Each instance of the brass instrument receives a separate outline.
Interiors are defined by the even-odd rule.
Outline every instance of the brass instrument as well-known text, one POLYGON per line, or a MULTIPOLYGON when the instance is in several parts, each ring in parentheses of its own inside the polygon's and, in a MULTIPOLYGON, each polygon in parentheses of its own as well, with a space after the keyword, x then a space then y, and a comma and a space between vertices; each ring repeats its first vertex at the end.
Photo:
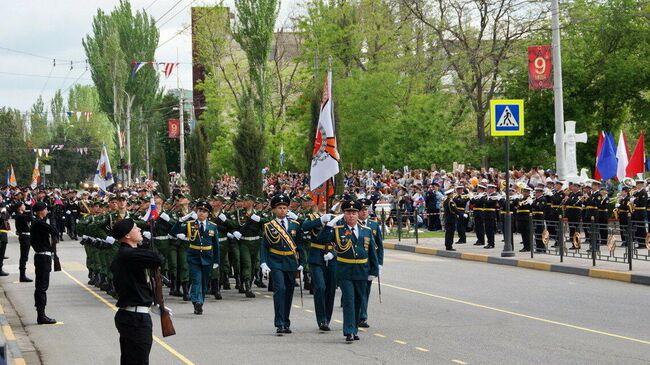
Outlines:
POLYGON ((580 249, 581 245, 581 239, 580 234, 579 232, 575 232, 573 238, 573 248, 580 249))
POLYGON ((550 235, 549 231, 545 228, 541 236, 542 242, 547 249, 550 241, 550 235))
POLYGON ((607 241, 607 245, 610 250, 610 253, 614 254, 613 253, 616 248, 616 241, 614 235, 612 235, 611 232, 608 236, 607 241))
POLYGON ((645 239, 645 245, 648 250, 650 250, 650 233, 647 233, 645 239))

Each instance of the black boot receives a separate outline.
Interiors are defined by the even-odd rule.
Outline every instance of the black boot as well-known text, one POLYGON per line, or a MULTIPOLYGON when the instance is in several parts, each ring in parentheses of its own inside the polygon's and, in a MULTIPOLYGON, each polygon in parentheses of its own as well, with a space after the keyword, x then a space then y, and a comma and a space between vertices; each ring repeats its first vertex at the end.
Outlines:
POLYGON ((271 276, 269 274, 268 279, 268 289, 266 289, 270 292, 273 292, 273 281, 271 276))
POLYGON ((229 279, 227 275, 223 275, 222 282, 222 286, 223 290, 229 290, 231 289, 229 279))
POLYGON ((220 289, 219 280, 215 279, 214 278, 211 282, 212 288, 212 292, 216 300, 222 300, 222 296, 220 292, 220 289))
POLYGON ((3 271, 2 266, 1 264, 0 267, 0 276, 9 276, 9 273, 3 271))
POLYGON ((33 282, 33 280, 29 278, 25 275, 25 270, 23 269, 24 270, 20 270, 20 282, 33 282))
POLYGON ((182 293, 183 301, 190 301, 189 288, 189 283, 187 282, 183 282, 181 283, 182 287, 182 293))
POLYGON ((200 303, 193 303, 194 309, 194 314, 199 315, 201 315, 203 313, 202 304, 200 303))
POLYGON ((251 291, 252 281, 248 280, 250 281, 246 281, 245 286, 245 296, 248 298, 254 298, 256 297, 252 290, 251 291))
POLYGON ((304 273, 303 276, 303 280, 304 284, 303 286, 304 290, 309 290, 313 295, 312 291, 312 288, 311 281, 309 273, 304 273))
POLYGON ((43 307, 42 309, 37 309, 37 324, 41 325, 42 324, 55 324, 56 320, 52 318, 50 318, 45 315, 45 311, 43 307))
POLYGON ((254 284, 259 288, 265 288, 268 287, 264 284, 263 277, 261 270, 260 268, 256 273, 255 278, 254 284))
MULTIPOLYGON (((235 277, 235 289, 241 290, 241 282, 240 277, 237 273, 234 277, 235 277)), ((240 292, 241 294, 241 291, 240 292)))
POLYGON ((95 273, 95 278, 93 284, 95 287, 99 288, 102 279, 102 275, 99 273, 95 273))
POLYGON ((181 288, 181 284, 179 280, 175 278, 174 286, 170 292, 170 295, 177 297, 182 297, 181 288))
POLYGON ((94 281, 95 275, 94 271, 90 270, 92 271, 89 271, 89 276, 88 274, 89 279, 87 284, 90 285, 94 285, 94 281))
POLYGON ((239 293, 246 293, 246 283, 245 283, 243 278, 240 274, 239 281, 239 293))

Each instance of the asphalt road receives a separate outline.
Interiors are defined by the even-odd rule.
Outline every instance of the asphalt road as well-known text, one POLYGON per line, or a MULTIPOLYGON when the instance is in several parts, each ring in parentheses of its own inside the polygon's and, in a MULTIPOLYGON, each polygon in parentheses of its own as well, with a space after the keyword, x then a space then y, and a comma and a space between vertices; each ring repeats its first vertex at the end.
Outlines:
MULTIPOLYGON (((151 364, 270 364, 292 362, 319 364, 591 364, 648 364, 650 360, 650 320, 645 309, 650 292, 649 287, 591 278, 435 257, 388 250, 386 256, 380 305, 376 283, 371 294, 369 330, 360 334, 362 340, 346 345, 341 329, 342 312, 336 307, 331 333, 319 333, 314 317, 312 296, 305 294, 303 309, 297 289, 291 318, 293 334, 280 337, 275 335, 271 294, 260 288, 258 298, 248 300, 234 290, 225 291, 222 302, 211 299, 204 305, 204 316, 192 315, 192 305, 169 297, 167 303, 173 310, 177 336, 161 339, 158 318, 153 315, 155 339, 151 355, 151 364)), ((62 242, 59 251, 65 271, 52 274, 47 313, 63 323, 52 326, 37 326, 33 303, 33 285, 17 282, 17 241, 11 237, 5 269, 13 274, 0 280, 8 297, 21 319, 44 364, 119 364, 118 336, 113 321, 113 299, 96 289, 85 286, 87 281, 83 248, 76 242, 62 242)))

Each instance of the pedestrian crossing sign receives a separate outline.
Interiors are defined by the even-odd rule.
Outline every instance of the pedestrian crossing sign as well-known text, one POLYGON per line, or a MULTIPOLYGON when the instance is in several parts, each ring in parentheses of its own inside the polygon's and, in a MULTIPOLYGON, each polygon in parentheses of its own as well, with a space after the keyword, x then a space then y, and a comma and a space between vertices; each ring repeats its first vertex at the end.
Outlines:
POLYGON ((524 100, 490 100, 491 136, 524 136, 524 100))

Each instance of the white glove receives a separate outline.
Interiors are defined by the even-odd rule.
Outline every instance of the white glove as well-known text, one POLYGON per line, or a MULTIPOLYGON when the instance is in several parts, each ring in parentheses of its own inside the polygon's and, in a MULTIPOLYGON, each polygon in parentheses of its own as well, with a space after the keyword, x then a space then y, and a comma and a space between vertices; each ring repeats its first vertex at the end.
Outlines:
POLYGON ((68 215, 72 214, 71 213, 71 211, 67 210, 66 213, 68 215))
POLYGON ((193 210, 190 214, 191 218, 194 220, 198 219, 197 213, 194 211, 193 210))
POLYGON ((229 239, 233 239, 234 237, 232 233, 228 232, 227 235, 227 236, 229 239))
POLYGON ((287 213, 287 217, 293 220, 295 220, 299 217, 296 214, 290 211, 287 213))
POLYGON ((465 218, 468 218, 468 214, 464 213, 466 214, 463 214, 464 219, 465 218))
POLYGON ((298 271, 302 272, 303 270, 303 266, 301 265, 299 265, 297 269, 298 271))
POLYGON ((214 263, 212 267, 213 269, 217 269, 219 266, 219 264, 215 263, 214 263))
POLYGON ((615 205, 616 208, 619 208, 620 206, 619 202, 618 204, 617 202, 615 205))
MULTIPOLYGON (((155 305, 151 307, 151 313, 155 314, 156 315, 160 315, 160 307, 157 305, 155 305)), ((173 313, 171 309, 170 308, 165 306, 166 311, 168 312, 171 317, 173 317, 173 313)))
POLYGON ((372 281, 372 280, 376 279, 376 276, 372 275, 369 275, 368 277, 368 281, 372 281))
POLYGON ((164 212, 160 214, 160 218, 168 222, 169 222, 170 218, 168 214, 164 212))
POLYGON ((331 214, 327 213, 325 214, 323 214, 320 218, 321 222, 324 224, 328 223, 331 220, 332 216, 331 214))
POLYGON ((147 231, 143 231, 145 232, 142 232, 142 236, 148 239, 149 240, 151 240, 152 234, 151 236, 151 232, 147 231))
POLYGON ((76 223, 79 223, 79 219, 76 219, 76 223))
POLYGON ((220 213, 218 217, 222 222, 226 222, 227 218, 225 214, 221 213, 220 213))
POLYGON ((382 274, 383 265, 378 265, 379 276, 380 275, 382 274))
POLYGON ((105 240, 108 243, 112 245, 116 240, 111 236, 107 236, 105 240))
POLYGON ((254 221, 256 222, 260 222, 261 218, 256 214, 252 214, 250 218, 254 221))
POLYGON ((334 257, 334 255, 330 252, 329 252, 323 256, 323 257, 325 261, 329 261, 333 259, 334 257))
POLYGON ((235 231, 234 233, 233 231, 233 236, 238 240, 240 240, 242 236, 242 235, 239 231, 235 231))
POLYGON ((630 198, 630 202, 633 203, 635 201, 635 197, 631 197, 633 198, 630 198))
POLYGON ((88 238, 88 236, 86 235, 82 235, 82 239, 84 239, 84 240, 88 238))
POLYGON ((339 214, 329 221, 327 224, 330 227, 334 227, 338 221, 344 217, 344 214, 339 214))
POLYGON ((266 275, 271 272, 271 270, 266 263, 262 263, 260 266, 260 267, 262 271, 263 275, 266 275))
POLYGON ((187 241, 187 238, 185 234, 179 233, 181 234, 177 234, 176 237, 181 240, 186 241, 187 241))
POLYGON ((188 220, 192 217, 192 213, 195 213, 193 212, 192 212, 180 218, 180 221, 183 222, 187 221, 188 220))

